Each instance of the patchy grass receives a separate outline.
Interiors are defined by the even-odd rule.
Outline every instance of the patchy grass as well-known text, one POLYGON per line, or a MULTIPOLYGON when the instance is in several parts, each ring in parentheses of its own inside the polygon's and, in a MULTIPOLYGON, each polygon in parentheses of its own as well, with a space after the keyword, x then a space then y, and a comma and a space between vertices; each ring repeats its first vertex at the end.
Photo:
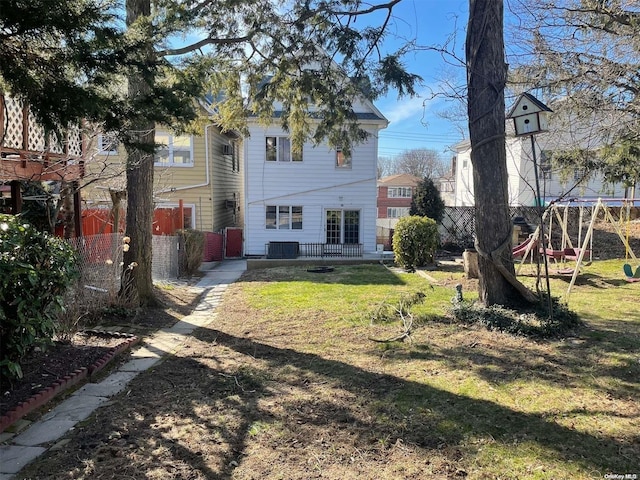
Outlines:
MULTIPOLYGON (((72 442, 24 471, 25 478, 49 478, 46 472, 56 472, 59 478, 164 478, 303 479, 312 478, 353 479, 469 478, 476 479, 577 479, 604 478, 605 474, 639 474, 640 320, 637 301, 640 284, 626 284, 612 264, 595 262, 576 285, 569 303, 586 323, 567 338, 533 339, 455 322, 443 314, 451 305, 455 285, 462 282, 466 301, 474 299, 474 282, 463 278, 461 268, 450 266, 424 276, 388 269, 382 266, 336 267, 333 272, 320 274, 293 267, 249 272, 228 290, 219 314, 208 328, 199 329, 184 348, 152 370, 143 374, 90 424, 76 430, 72 442), (425 293, 425 301, 411 310, 417 321, 405 342, 376 343, 369 338, 390 338, 405 328, 400 321, 372 321, 382 305, 392 305, 417 292, 425 293), (104 432, 118 432, 107 441, 104 432)), ((553 278, 553 294, 567 284, 565 279, 553 278)))

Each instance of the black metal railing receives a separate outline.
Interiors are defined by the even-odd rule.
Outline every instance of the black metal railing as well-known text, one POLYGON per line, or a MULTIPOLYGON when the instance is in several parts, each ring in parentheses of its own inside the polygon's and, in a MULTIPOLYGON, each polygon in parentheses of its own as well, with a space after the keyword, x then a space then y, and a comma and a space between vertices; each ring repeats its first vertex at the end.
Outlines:
POLYGON ((327 257, 335 258, 354 257, 363 257, 363 244, 337 244, 315 243, 283 242, 269 242, 265 247, 266 257, 272 259, 287 259, 305 257, 318 257, 322 258, 327 257))

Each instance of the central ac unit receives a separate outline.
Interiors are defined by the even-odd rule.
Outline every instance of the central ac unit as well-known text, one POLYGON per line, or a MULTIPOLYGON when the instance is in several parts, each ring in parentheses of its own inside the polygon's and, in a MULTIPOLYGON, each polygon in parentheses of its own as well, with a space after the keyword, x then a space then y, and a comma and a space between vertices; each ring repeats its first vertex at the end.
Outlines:
POLYGON ((222 154, 225 155, 232 155, 233 153, 233 149, 232 145, 231 145, 226 144, 222 145, 222 154))

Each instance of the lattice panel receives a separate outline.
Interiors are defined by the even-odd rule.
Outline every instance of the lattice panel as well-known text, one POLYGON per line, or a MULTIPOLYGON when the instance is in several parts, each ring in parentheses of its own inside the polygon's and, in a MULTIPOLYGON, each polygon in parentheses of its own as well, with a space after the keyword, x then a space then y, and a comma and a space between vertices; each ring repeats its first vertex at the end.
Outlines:
POLYGON ((82 154, 82 141, 81 132, 79 127, 70 127, 67 133, 68 137, 68 154, 73 157, 80 157, 82 154))
POLYGON ((28 135, 28 144, 27 148, 28 150, 41 152, 45 150, 45 132, 43 127, 37 123, 36 119, 32 112, 29 112, 28 135))
POLYGON ((5 114, 6 116, 5 123, 6 128, 2 146, 9 148, 23 149, 23 120, 22 103, 13 99, 5 97, 5 114))
POLYGON ((64 152, 64 148, 63 143, 59 140, 57 135, 53 132, 49 134, 49 152, 59 154, 63 154, 64 152))

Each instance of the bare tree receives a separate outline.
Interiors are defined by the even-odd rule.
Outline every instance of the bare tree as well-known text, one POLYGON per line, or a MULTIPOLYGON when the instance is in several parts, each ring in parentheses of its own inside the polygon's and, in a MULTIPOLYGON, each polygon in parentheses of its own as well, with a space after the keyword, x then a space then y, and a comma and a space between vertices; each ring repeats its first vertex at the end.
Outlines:
POLYGON ((423 148, 419 149, 406 150, 397 157, 396 164, 396 169, 397 173, 404 173, 412 175, 416 177, 434 179, 444 175, 448 167, 437 150, 423 148))
MULTIPOLYGON (((509 83, 516 92, 536 90, 553 109, 556 117, 567 119, 574 124, 580 122, 590 129, 591 142, 599 147, 637 143, 640 139, 640 79, 637 73, 640 68, 640 14, 635 0, 544 0, 534 3, 517 0, 511 3, 513 11, 522 21, 509 33, 520 52, 509 61, 514 66, 509 83)), ((608 154, 619 150, 608 148, 595 158, 583 155, 574 155, 574 168, 600 170, 611 181, 633 182, 637 175, 633 170, 634 162, 626 163, 618 156, 608 154)), ((575 146, 584 149, 584 145, 575 146)))

